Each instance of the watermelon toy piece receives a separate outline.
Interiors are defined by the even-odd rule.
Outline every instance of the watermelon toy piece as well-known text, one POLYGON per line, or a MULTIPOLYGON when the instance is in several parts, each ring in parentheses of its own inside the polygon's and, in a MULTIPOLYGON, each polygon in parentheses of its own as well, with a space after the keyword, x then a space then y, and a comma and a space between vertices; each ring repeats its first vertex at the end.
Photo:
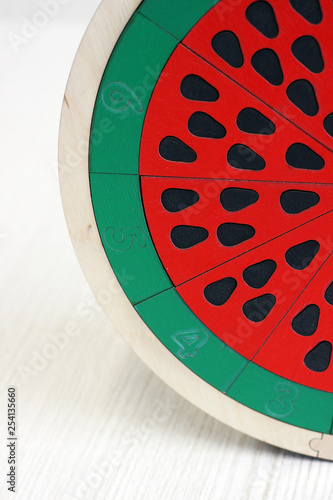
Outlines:
POLYGON ((64 101, 60 147, 60 179, 65 212, 74 247, 89 282, 106 313, 133 349, 163 380, 203 410, 235 428, 272 444, 310 456, 333 460, 333 372, 331 320, 333 313, 333 103, 330 93, 333 51, 333 5, 331 0, 247 1, 209 0, 138 0, 118 1, 104 0, 87 32, 74 63, 64 101))

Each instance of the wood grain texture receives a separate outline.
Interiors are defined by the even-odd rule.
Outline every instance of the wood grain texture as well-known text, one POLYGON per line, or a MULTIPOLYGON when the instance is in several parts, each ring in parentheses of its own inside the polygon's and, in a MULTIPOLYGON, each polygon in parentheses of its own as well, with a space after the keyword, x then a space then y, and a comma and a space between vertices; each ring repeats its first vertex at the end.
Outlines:
MULTIPOLYGON (((71 246, 63 216, 55 171, 57 130, 63 90, 77 45, 98 2, 91 0, 85 8, 79 0, 68 6, 16 55, 9 45, 3 44, 6 69, 1 82, 0 106, 3 114, 0 126, 2 140, 1 159, 6 168, 1 168, 0 204, 2 216, 0 220, 0 299, 2 360, 0 366, 0 498, 6 500, 92 500, 331 500, 333 491, 332 464, 287 452, 252 439, 222 424, 193 406, 169 388, 145 366, 123 341, 102 312, 86 283, 71 246), (18 391, 19 455, 19 478, 17 495, 9 494, 5 487, 6 458, 5 439, 5 398, 7 387, 15 383, 18 391), (15 114, 12 104, 15 96, 15 114)), ((19 28, 25 16, 30 16, 39 8, 36 2, 33 8, 21 11, 16 23, 0 15, 0 22, 5 34, 19 28)), ((101 299, 110 300, 107 292, 101 299)))

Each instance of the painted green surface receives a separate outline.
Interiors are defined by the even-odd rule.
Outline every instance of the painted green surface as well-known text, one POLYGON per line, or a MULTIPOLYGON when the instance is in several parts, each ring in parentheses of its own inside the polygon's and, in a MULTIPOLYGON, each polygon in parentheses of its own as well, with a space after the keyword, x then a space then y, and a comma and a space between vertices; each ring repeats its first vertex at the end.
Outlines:
POLYGON ((236 378, 247 364, 247 360, 228 347, 219 339, 201 322, 184 302, 175 289, 170 289, 136 306, 136 309, 145 322, 167 349, 185 364, 191 370, 204 380, 222 392, 226 392, 236 378))
POLYGON ((332 425, 333 413, 333 394, 309 388, 282 378, 252 363, 250 363, 246 368, 227 393, 231 398, 259 412, 287 423, 307 429, 324 433, 330 433, 332 425))
POLYGON ((91 192, 97 225, 104 248, 110 263, 121 285, 130 301, 135 304, 148 298, 172 286, 152 243, 142 208, 139 180, 138 176, 126 175, 90 174, 91 192))
POLYGON ((201 17, 207 13, 210 8, 217 4, 219 0, 145 0, 139 9, 139 11, 171 34, 181 40, 185 37, 192 27, 199 21, 201 17))
POLYGON ((130 20, 113 52, 102 79, 95 106, 90 137, 89 166, 90 172, 99 173, 126 173, 133 174, 138 173, 139 152, 142 128, 145 116, 152 92, 163 68, 176 46, 178 41, 143 16, 137 13, 130 20))

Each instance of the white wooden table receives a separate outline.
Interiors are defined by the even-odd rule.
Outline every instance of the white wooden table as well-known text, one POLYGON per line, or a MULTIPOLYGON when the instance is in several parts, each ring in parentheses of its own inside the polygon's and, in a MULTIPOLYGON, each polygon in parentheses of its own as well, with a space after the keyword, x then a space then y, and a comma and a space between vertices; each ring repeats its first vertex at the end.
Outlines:
POLYGON ((79 0, 53 1, 53 15, 41 16, 43 2, 32 0, 17 0, 0 6, 1 53, 0 108, 1 113, 0 182, 0 309, 1 313, 0 414, 0 499, 14 498, 21 500, 79 500, 84 499, 149 500, 261 500, 331 500, 333 496, 333 464, 288 453, 248 438, 207 416, 177 395, 148 370, 123 342, 103 315, 84 278, 72 249, 62 211, 57 178, 57 138, 62 98, 71 64, 80 40, 99 0, 90 0, 83 5, 79 0), (17 386, 18 406, 18 471, 16 496, 7 491, 6 476, 8 470, 6 441, 7 437, 6 399, 7 387, 17 386), (28 20, 35 23, 38 18, 41 25, 25 42, 9 35, 20 35, 28 20))

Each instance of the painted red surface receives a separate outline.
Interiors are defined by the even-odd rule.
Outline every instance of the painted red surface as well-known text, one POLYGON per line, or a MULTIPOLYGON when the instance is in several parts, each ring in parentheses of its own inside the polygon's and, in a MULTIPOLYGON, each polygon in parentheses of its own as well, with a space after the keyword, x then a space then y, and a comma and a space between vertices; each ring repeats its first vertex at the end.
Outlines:
MULTIPOLYGON (((217 180, 146 177, 141 178, 142 193, 148 225, 150 229, 156 249, 173 283, 177 285, 230 260, 252 249, 333 209, 332 187, 289 183, 252 182, 217 180), (290 189, 298 189, 314 191, 320 196, 320 202, 315 206, 298 214, 290 215, 284 212, 280 203, 281 194, 290 189), (258 202, 237 212, 229 212, 222 207, 220 200, 220 193, 229 188, 241 188, 255 190, 259 196, 258 202), (167 211, 163 208, 161 200, 162 192, 171 188, 194 190, 199 196, 199 202, 179 212, 173 213, 167 211), (206 228, 209 233, 208 239, 188 249, 177 249, 172 242, 170 235, 173 228, 182 225, 186 225, 206 228), (233 247, 223 246, 219 241, 217 234, 218 227, 225 223, 231 223, 251 225, 256 232, 253 237, 233 247)), ((321 238, 329 229, 332 223, 326 222, 321 238)), ((316 236, 316 231, 312 234, 308 233, 309 239, 316 236)), ((292 238, 288 244, 292 245, 292 238)))
POLYGON ((330 62, 333 57, 333 36, 332 27, 333 5, 332 0, 319 0, 323 14, 323 20, 318 24, 314 25, 309 23, 292 8, 289 1, 273 0, 268 1, 274 10, 279 28, 279 33, 277 37, 272 39, 266 38, 249 23, 246 18, 246 10, 253 0, 246 0, 231 2, 223 0, 207 13, 191 31, 185 39, 183 44, 265 102, 267 104, 328 147, 333 149, 333 138, 326 133, 323 127, 323 121, 326 116, 333 112, 333 102, 329 83, 333 78, 333 66, 330 62), (308 70, 294 58, 291 49, 293 42, 300 37, 307 35, 314 37, 320 45, 325 65, 322 73, 314 74, 308 70), (273 86, 264 79, 252 68, 251 59, 254 53, 263 48, 273 49, 279 57, 284 76, 284 80, 281 86, 273 86), (212 49, 211 42, 214 36, 223 30, 230 30, 237 35, 244 57, 244 63, 242 67, 237 69, 232 67, 220 58, 212 49), (309 80, 315 90, 319 107, 319 113, 313 117, 307 116, 289 101, 286 96, 286 89, 293 82, 300 79, 309 80))
POLYGON ((178 46, 168 63, 156 86, 147 114, 143 130, 140 154, 140 175, 181 177, 258 180, 268 180, 273 181, 333 183, 333 156, 331 152, 281 116, 204 61, 181 46, 178 46), (192 101, 183 97, 180 91, 181 83, 186 76, 193 74, 200 76, 219 91, 220 96, 217 102, 204 102, 192 101), (276 132, 271 135, 257 135, 241 132, 237 126, 237 115, 246 107, 252 107, 260 112, 275 124, 276 132), (194 137, 188 130, 188 119, 196 111, 206 112, 223 125, 227 132, 223 139, 211 139, 194 137), (320 170, 302 170, 289 166, 286 161, 286 153, 289 147, 296 143, 305 144, 324 159, 326 165, 320 170), (227 161, 228 150, 235 144, 243 144, 265 159, 266 167, 260 171, 242 170, 230 166, 227 161), (198 158, 192 163, 166 161, 159 154, 160 143, 166 136, 176 136, 196 152, 198 158))
MULTIPOLYGON (((333 214, 330 213, 304 225, 229 262, 220 266, 177 287, 178 292, 184 300, 195 313, 219 338, 246 358, 252 359, 265 341, 287 312, 313 276, 323 264, 333 250, 333 239, 327 239, 327 227, 333 224, 333 214), (286 251, 291 247, 310 239, 316 239, 320 244, 320 250, 308 267, 302 270, 295 270, 288 265, 285 258, 286 251), (277 265, 277 269, 266 285, 258 290, 247 285, 243 278, 243 271, 251 265, 261 262, 266 259, 273 259, 277 265), (248 320, 243 313, 242 307, 247 301, 266 294, 272 294, 276 299, 276 304, 266 318, 258 323, 248 320), (237 287, 227 302, 221 306, 213 306, 205 298, 204 291, 207 286, 226 277, 233 277, 237 282, 237 287)), ((285 337, 281 339, 280 354, 286 347, 286 341, 285 337)), ((331 275, 326 277, 330 284, 333 279, 331 275)), ((293 334, 295 341, 297 344, 297 335, 293 334)), ((284 362, 288 362, 288 358, 284 357, 284 362)))
POLYGON ((333 5, 330 0, 321 0, 324 21, 316 25, 309 24, 286 2, 271 0, 279 28, 279 35, 273 39, 266 38, 247 21, 245 11, 253 0, 238 2, 219 2, 192 30, 174 52, 166 65, 153 93, 144 124, 140 153, 140 169, 142 197, 148 225, 157 251, 166 270, 182 298, 198 317, 223 341, 245 357, 280 376, 317 389, 333 391, 333 361, 325 372, 317 373, 305 367, 304 356, 322 340, 333 342, 330 319, 333 308, 323 298, 326 288, 333 280, 332 252, 333 248, 333 155, 333 140, 323 128, 323 119, 333 111, 333 101, 330 88, 333 77, 333 36, 331 24, 333 5), (312 73, 292 56, 291 45, 296 39, 305 35, 313 36, 320 45, 324 61, 324 70, 318 74, 312 73), (212 48, 211 41, 216 34, 227 29, 234 32, 238 37, 245 61, 241 68, 233 68, 219 57, 212 48), (253 53, 263 48, 271 48, 279 57, 284 77, 282 85, 272 86, 251 67, 253 53), (318 113, 312 117, 306 115, 287 99, 286 91, 289 84, 298 79, 307 79, 314 88, 319 107, 318 113), (192 74, 198 75, 219 91, 219 98, 214 102, 193 101, 184 97, 180 90, 183 79, 192 74), (272 135, 243 133, 237 126, 237 117, 244 108, 254 108, 274 123, 276 130, 272 135), (318 204, 298 214, 291 215, 284 212, 280 202, 281 194, 288 190, 303 190, 316 192, 321 200, 318 204), (220 139, 196 137, 188 129, 190 116, 197 111, 205 112, 226 128, 226 136, 220 139), (225 211, 220 202, 220 193, 231 187, 254 190, 260 195, 257 202, 237 212, 225 211), (295 270, 287 263, 285 255, 289 248, 308 240, 316 240, 320 245, 320 250, 309 266, 302 270, 295 270), (318 328, 311 337, 297 335, 291 328, 292 319, 310 302, 319 305, 321 312, 318 328), (166 211, 161 202, 162 192, 171 188, 194 190, 199 195, 199 201, 190 207, 175 213, 166 211), (160 142, 167 136, 176 137, 196 152, 197 159, 190 163, 165 160, 159 153, 160 142), (265 160, 265 168, 259 171, 236 168, 228 163, 228 151, 236 144, 245 145, 265 160), (291 145, 304 144, 323 159, 324 167, 320 170, 293 167, 287 163, 286 152, 291 145), (216 235, 219 226, 226 223, 245 224, 254 227, 254 237, 232 247, 223 246, 216 235), (260 289, 250 288, 243 279, 244 268, 271 258, 278 267, 268 282, 260 289), (209 232, 206 240, 188 249, 177 249, 170 237, 173 228, 184 225, 204 228, 209 232), (224 305, 214 306, 205 299, 204 291, 207 286, 226 277, 233 277, 238 286, 224 305), (246 318, 243 309, 245 302, 265 294, 273 294, 277 302, 265 319, 256 323, 246 318))
MULTIPOLYGON (((333 257, 331 256, 292 306, 275 330, 254 358, 255 363, 288 379, 329 392, 333 392, 333 363, 323 372, 314 372, 308 369, 303 362, 306 355, 322 341, 332 341, 333 336, 332 329, 332 322, 333 306, 325 301, 325 292, 333 280, 333 257), (292 329, 292 321, 298 314, 311 304, 319 305, 320 311, 318 326, 316 332, 310 336, 301 336, 292 329)), ((298 286, 295 279, 291 286, 292 290, 298 286)))

